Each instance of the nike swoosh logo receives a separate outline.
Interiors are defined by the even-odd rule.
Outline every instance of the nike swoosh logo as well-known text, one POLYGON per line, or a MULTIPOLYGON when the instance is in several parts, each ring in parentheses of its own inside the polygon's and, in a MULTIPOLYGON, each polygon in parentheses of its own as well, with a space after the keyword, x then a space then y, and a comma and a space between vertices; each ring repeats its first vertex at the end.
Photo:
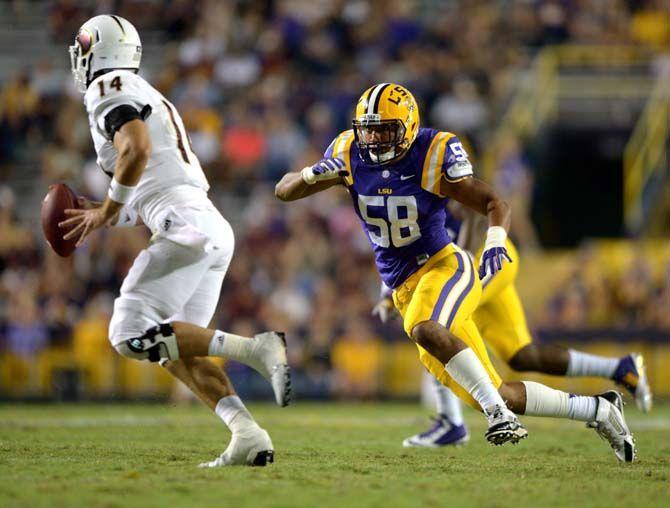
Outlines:
POLYGON ((400 178, 403 181, 414 177, 415 175, 413 174, 411 175, 401 175, 400 178))

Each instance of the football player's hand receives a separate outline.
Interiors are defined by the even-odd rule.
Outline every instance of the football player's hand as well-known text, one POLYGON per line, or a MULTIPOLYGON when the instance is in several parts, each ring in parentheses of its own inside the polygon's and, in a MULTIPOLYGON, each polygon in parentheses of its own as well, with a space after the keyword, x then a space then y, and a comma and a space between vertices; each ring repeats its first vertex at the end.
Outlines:
POLYGON ((323 158, 312 166, 304 168, 301 173, 304 181, 310 185, 320 181, 331 180, 349 175, 345 164, 340 158, 323 158))
POLYGON ((382 323, 386 323, 390 318, 394 317, 394 306, 392 300, 389 298, 381 298, 374 307, 372 311, 372 315, 378 317, 382 323))
POLYGON ((66 240, 77 238, 76 247, 82 245, 86 237, 93 231, 98 228, 111 225, 114 217, 109 217, 102 207, 96 207, 88 209, 66 209, 64 212, 69 218, 59 223, 59 227, 72 229, 62 237, 66 240))
POLYGON ((485 245, 479 265, 479 278, 483 281, 489 279, 501 270, 505 261, 513 262, 507 251, 505 246, 506 242, 506 231, 501 226, 495 226, 489 228, 485 245))

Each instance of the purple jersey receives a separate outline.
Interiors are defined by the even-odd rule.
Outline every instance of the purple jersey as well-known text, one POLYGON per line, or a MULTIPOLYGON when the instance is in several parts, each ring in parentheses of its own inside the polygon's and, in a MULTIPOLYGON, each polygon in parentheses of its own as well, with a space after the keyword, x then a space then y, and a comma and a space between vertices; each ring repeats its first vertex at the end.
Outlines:
POLYGON ((375 254, 377 268, 384 283, 391 288, 396 288, 432 256, 453 241, 445 227, 447 213, 445 209, 447 198, 440 194, 440 185, 442 178, 455 182, 472 175, 472 167, 460 142, 454 134, 421 127, 416 139, 407 154, 398 161, 380 166, 367 164, 361 160, 352 130, 341 133, 331 144, 325 153, 325 157, 338 157, 344 161, 350 174, 345 180, 357 213, 366 232, 375 254))
POLYGON ((447 207, 445 210, 445 223, 444 225, 448 233, 453 241, 457 241, 459 233, 462 226, 462 221, 454 216, 447 207))

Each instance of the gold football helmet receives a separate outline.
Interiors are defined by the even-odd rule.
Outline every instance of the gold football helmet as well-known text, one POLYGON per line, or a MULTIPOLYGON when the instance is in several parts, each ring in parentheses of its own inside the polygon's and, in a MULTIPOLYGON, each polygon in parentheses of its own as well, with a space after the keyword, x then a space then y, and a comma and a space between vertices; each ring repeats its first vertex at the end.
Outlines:
POLYGON ((416 138, 419 128, 419 115, 417 103, 411 93, 403 86, 391 83, 381 83, 368 88, 361 96, 357 103, 353 125, 355 140, 359 148, 359 153, 364 162, 371 164, 387 164, 399 159, 407 152, 416 138))

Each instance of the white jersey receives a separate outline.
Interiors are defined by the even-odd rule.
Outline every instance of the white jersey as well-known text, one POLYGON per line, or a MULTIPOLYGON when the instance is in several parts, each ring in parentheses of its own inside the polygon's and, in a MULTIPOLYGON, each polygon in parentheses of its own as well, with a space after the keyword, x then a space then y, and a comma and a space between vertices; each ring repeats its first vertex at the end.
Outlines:
POLYGON ((188 203, 206 196, 209 185, 196 156, 193 152, 182 119, 174 106, 159 92, 140 76, 129 70, 114 70, 96 78, 87 89, 84 100, 97 156, 97 164, 112 178, 116 164, 117 152, 105 129, 105 117, 115 108, 122 105, 129 105, 148 114, 145 118, 152 146, 152 150, 147 165, 133 194, 126 205, 136 210, 146 225, 155 230, 157 217, 159 211, 167 206, 188 203))

